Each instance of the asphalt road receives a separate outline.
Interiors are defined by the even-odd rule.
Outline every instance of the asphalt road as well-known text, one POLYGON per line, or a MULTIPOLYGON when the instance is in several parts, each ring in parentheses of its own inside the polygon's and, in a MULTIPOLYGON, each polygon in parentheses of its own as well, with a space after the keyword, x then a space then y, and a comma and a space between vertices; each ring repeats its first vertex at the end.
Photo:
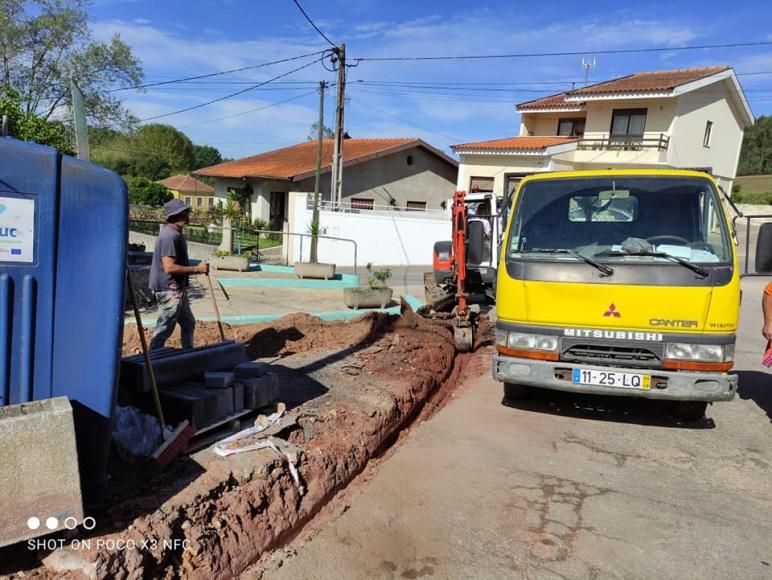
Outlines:
POLYGON ((763 346, 760 336, 760 292, 766 280, 745 279, 741 329, 736 365, 741 375, 740 395, 735 401, 710 405, 705 421, 686 426, 670 416, 667 404, 638 400, 544 393, 515 407, 502 405, 501 386, 487 376, 471 380, 445 409, 416 429, 379 468, 372 480, 351 500, 351 507, 309 541, 295 547, 297 554, 264 575, 270 579, 449 578, 772 578, 772 376, 758 364, 763 346))

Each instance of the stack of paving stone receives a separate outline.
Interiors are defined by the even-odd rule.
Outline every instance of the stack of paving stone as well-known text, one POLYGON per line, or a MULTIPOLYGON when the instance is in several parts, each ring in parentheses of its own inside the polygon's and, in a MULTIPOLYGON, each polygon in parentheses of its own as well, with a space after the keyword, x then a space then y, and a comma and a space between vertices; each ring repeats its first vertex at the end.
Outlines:
MULTIPOLYGON (((260 409, 278 400, 279 392, 279 378, 268 363, 248 361, 244 345, 230 341, 190 350, 162 349, 152 353, 152 362, 159 388, 162 406, 166 421, 174 426, 187 418, 198 430, 246 410, 260 409)), ((147 407, 150 387, 143 356, 139 355, 123 359, 121 378, 121 390, 134 390, 134 395, 145 400, 143 406, 147 407)))

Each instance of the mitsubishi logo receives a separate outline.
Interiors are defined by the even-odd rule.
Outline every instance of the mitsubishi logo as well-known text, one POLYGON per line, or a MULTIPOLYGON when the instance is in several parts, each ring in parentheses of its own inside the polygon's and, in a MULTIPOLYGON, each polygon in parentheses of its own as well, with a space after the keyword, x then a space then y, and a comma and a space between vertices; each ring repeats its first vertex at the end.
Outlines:
POLYGON ((621 314, 620 313, 616 308, 615 304, 611 303, 608 308, 608 310, 604 313, 603 317, 610 317, 621 318, 621 314))

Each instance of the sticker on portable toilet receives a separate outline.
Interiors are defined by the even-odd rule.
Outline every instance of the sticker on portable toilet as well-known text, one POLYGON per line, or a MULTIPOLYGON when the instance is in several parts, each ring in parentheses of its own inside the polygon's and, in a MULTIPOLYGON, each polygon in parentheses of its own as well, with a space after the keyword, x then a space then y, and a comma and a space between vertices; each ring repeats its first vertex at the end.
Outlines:
POLYGON ((0 197, 0 262, 32 263, 34 259, 34 232, 35 200, 0 197))

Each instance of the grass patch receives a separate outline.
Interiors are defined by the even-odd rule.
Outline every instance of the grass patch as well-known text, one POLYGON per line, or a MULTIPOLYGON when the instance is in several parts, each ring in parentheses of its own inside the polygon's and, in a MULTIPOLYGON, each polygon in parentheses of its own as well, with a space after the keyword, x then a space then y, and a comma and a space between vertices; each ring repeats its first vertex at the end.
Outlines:
POLYGON ((772 205, 772 175, 756 175, 754 176, 743 176, 735 178, 735 190, 739 185, 739 191, 734 191, 731 198, 737 203, 772 205))

